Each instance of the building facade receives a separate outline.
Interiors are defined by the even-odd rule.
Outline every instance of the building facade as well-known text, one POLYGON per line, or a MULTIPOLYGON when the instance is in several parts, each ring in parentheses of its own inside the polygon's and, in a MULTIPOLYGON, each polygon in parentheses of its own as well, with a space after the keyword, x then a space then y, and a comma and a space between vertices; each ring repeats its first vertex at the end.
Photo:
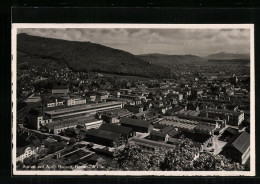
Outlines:
POLYGON ((228 125, 237 126, 241 124, 244 119, 244 112, 233 111, 220 109, 206 109, 201 113, 202 117, 213 118, 218 118, 222 120, 226 120, 228 125))
POLYGON ((86 99, 78 98, 71 98, 73 99, 68 99, 67 102, 67 106, 72 106, 77 105, 86 104, 86 99))

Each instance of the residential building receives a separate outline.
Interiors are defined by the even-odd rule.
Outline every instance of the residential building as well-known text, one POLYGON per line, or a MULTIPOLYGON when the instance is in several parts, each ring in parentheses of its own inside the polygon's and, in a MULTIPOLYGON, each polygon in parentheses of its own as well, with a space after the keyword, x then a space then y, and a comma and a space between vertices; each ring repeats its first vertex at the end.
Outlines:
POLYGON ((249 158, 250 156, 250 134, 244 131, 244 132, 238 134, 231 139, 224 147, 221 153, 222 154, 231 159, 234 161, 238 162, 241 164, 245 164, 249 158))
POLYGON ((123 107, 133 113, 138 113, 143 112, 143 106, 141 105, 134 106, 132 105, 126 105, 123 107))
POLYGON ((39 130, 41 126, 47 125, 48 124, 52 122, 52 119, 45 116, 39 116, 35 119, 37 120, 32 120, 32 123, 31 124, 33 127, 34 128, 37 130, 39 130))
POLYGON ((86 99, 80 98, 71 98, 67 100, 67 106, 71 106, 78 105, 86 104, 86 99))
POLYGON ((202 117, 215 118, 220 118, 218 119, 226 120, 228 125, 237 126, 244 120, 244 112, 234 111, 223 109, 206 109, 200 113, 202 117))
POLYGON ((64 105, 64 101, 60 100, 62 101, 58 101, 58 99, 56 99, 51 101, 50 101, 46 103, 47 108, 48 107, 52 107, 63 106, 64 105))
POLYGON ((122 134, 125 140, 127 141, 128 139, 129 138, 134 136, 134 132, 132 128, 122 126, 118 125, 112 124, 103 123, 99 128, 100 130, 104 130, 108 131, 122 134))
POLYGON ((170 137, 168 134, 163 132, 159 131, 152 130, 150 133, 150 139, 155 141, 159 141, 168 142, 170 137))
POLYGON ((217 128, 213 125, 201 124, 200 124, 195 127, 194 128, 194 132, 197 133, 209 135, 213 135, 214 134, 214 130, 217 128))
POLYGON ((124 117, 130 117, 134 114, 126 109, 122 108, 123 109, 117 109, 109 111, 102 112, 98 113, 97 114, 99 118, 99 119, 103 119, 104 122, 109 123, 119 123, 120 119, 124 117))
POLYGON ((85 136, 86 140, 98 144, 106 146, 113 147, 116 145, 121 145, 124 141, 123 134, 109 131, 98 129, 90 129, 86 132, 85 136))
POLYGON ((78 118, 74 118, 66 120, 61 120, 55 121, 45 126, 48 128, 49 132, 55 134, 53 135, 58 135, 63 130, 65 130, 69 128, 75 128, 79 125, 83 127, 87 130, 90 129, 95 128, 99 128, 103 122, 102 120, 98 120, 94 118, 90 117, 82 117, 78 118))
POLYGON ((33 145, 30 145, 20 148, 17 149, 16 162, 20 161, 23 162, 25 158, 28 158, 34 155, 35 155, 39 148, 37 147, 31 146, 33 145))

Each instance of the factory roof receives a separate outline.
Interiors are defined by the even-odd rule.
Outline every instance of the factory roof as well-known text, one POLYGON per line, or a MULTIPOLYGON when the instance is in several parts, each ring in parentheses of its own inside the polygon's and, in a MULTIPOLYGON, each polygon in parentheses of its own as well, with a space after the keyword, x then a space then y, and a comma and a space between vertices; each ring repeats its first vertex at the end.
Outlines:
POLYGON ((86 132, 86 136, 91 136, 98 137, 110 140, 114 140, 121 137, 122 135, 123 134, 119 133, 103 130, 99 129, 96 129, 92 128, 94 129, 90 129, 86 132))
POLYGON ((100 121, 102 120, 98 120, 92 117, 80 117, 78 118, 73 118, 65 120, 55 121, 46 125, 49 129, 57 129, 66 127, 70 126, 79 125, 83 125, 89 123, 100 121))
POLYGON ((173 146, 173 145, 162 142, 154 141, 146 139, 135 137, 133 137, 128 140, 131 142, 135 142, 135 143, 150 147, 158 147, 171 148, 175 148, 175 146, 173 146))
POLYGON ((130 134, 133 130, 132 129, 132 128, 122 126, 111 124, 110 124, 105 123, 103 124, 99 127, 99 129, 113 132, 120 133, 126 135, 130 134))
POLYGON ((248 149, 250 145, 250 134, 244 131, 244 132, 241 133, 234 136, 230 142, 229 141, 227 145, 224 146, 226 147, 230 147, 230 146, 235 148, 236 149, 241 153, 243 154, 248 149))
POLYGON ((233 115, 239 115, 243 113, 243 112, 234 111, 230 110, 222 109, 216 109, 210 108, 212 109, 207 109, 204 111, 209 112, 223 113, 227 113, 233 115))
POLYGON ((132 125, 135 126, 148 128, 151 124, 150 122, 143 120, 136 119, 130 118, 122 118, 120 122, 122 124, 132 125))
POLYGON ((110 101, 112 102, 106 102, 95 104, 87 104, 74 106, 58 109, 47 111, 44 112, 51 115, 54 115, 62 113, 68 113, 76 111, 88 110, 100 108, 110 106, 117 105, 121 105, 121 103, 110 101))

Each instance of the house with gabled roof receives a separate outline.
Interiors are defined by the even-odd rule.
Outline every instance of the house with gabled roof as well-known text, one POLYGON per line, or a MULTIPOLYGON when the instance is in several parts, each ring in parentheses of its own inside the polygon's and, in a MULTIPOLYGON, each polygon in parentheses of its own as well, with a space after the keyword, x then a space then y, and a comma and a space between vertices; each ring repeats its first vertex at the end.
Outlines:
POLYGON ((225 155, 226 157, 231 159, 236 162, 238 162, 242 164, 245 164, 249 158, 250 156, 250 134, 245 131, 236 135, 226 144, 221 152, 221 154, 225 155))
POLYGON ((150 139, 156 141, 160 141, 167 142, 170 136, 166 133, 164 132, 152 130, 150 134, 150 139))
POLYGON ((136 119, 130 118, 122 118, 120 121, 121 125, 127 127, 131 128, 136 132, 150 133, 153 128, 152 124, 150 122, 143 120, 136 119))
POLYGON ((123 134, 109 131, 105 130, 97 129, 92 128, 94 129, 90 129, 86 132, 85 137, 87 141, 94 142, 94 143, 106 146, 112 147, 116 145, 121 145, 123 142, 123 134))
POLYGON ((125 140, 126 140, 130 137, 134 136, 134 132, 132 128, 122 126, 113 124, 104 123, 98 128, 101 130, 102 130, 118 133, 122 134, 125 140))

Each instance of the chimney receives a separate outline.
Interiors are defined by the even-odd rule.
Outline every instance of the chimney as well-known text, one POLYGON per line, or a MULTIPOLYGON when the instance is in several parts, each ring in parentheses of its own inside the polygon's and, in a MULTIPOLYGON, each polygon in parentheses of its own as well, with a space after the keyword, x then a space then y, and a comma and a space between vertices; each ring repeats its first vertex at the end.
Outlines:
POLYGON ((44 97, 42 95, 41 99, 42 97, 42 117, 44 114, 44 97))

